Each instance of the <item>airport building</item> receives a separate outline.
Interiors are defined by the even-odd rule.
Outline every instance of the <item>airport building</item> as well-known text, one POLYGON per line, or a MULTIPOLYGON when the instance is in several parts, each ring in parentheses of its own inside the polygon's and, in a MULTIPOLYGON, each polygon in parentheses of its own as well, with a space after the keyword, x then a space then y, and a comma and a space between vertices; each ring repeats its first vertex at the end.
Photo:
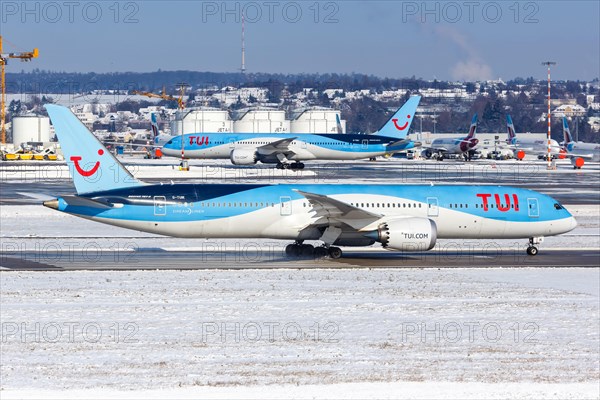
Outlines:
POLYGON ((175 119, 170 122, 171 135, 178 135, 192 133, 217 132, 218 133, 229 133, 233 132, 233 121, 230 117, 228 111, 214 108, 203 108, 197 109, 178 111, 175 116, 175 119))
POLYGON ((337 121, 336 116, 340 117, 342 129, 342 133, 346 133, 346 120, 341 120, 340 111, 326 108, 312 108, 303 111, 298 114, 292 119, 290 124, 292 133, 307 133, 311 134, 318 133, 334 134, 338 133, 337 121))
POLYGON ((285 111, 281 110, 271 109, 266 108, 262 109, 246 109, 242 110, 235 116, 235 120, 233 123, 233 131, 237 133, 290 133, 290 121, 286 119, 285 111))
POLYGON ((32 115, 25 116, 20 116, 12 118, 12 131, 13 143, 16 149, 25 143, 45 143, 49 142, 51 137, 50 120, 48 117, 32 115))
MULTIPOLYGON (((300 134, 305 133, 311 134, 320 133, 338 133, 337 120, 340 116, 340 111, 326 108, 311 108, 296 112, 291 120, 286 119, 286 111, 269 108, 250 108, 236 111, 231 119, 228 111, 215 108, 202 107, 198 109, 186 110, 176 113, 174 120, 170 122, 171 134, 178 135, 192 133, 205 133, 209 132, 226 133, 296 133, 300 134)), ((342 133, 346 133, 346 121, 340 119, 342 133)))

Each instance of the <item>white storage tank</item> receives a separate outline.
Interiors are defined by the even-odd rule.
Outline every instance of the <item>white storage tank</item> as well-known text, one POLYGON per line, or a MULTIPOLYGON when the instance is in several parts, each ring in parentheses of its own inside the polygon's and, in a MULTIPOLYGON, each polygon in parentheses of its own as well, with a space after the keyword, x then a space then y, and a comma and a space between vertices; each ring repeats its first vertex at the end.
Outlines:
POLYGON ((346 121, 341 119, 340 112, 332 109, 310 109, 302 112, 294 119, 291 122, 291 133, 308 133, 312 134, 317 133, 334 134, 338 133, 336 114, 340 119, 342 129, 342 133, 346 133, 346 121))
POLYGON ((290 133, 290 121, 285 119, 285 111, 281 110, 259 110, 249 110, 243 113, 233 124, 234 132, 239 133, 290 133))
POLYGON ((13 144, 17 147, 23 143, 32 142, 50 142, 50 120, 48 117, 32 115, 30 116, 17 116, 12 119, 12 126, 13 144))
POLYGON ((201 109, 197 110, 185 110, 182 112, 177 112, 175 120, 170 122, 171 134, 176 135, 186 134, 191 133, 229 133, 233 131, 233 121, 230 119, 228 111, 215 109, 201 109))

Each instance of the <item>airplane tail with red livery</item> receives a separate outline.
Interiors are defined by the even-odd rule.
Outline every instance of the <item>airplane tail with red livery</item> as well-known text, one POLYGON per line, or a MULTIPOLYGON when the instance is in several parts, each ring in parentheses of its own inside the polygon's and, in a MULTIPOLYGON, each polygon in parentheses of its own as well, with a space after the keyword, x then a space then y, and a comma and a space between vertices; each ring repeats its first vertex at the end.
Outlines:
POLYGON ((380 130, 373 134, 377 135, 399 139, 405 139, 410 129, 411 124, 414 119, 416 110, 421 98, 420 96, 411 96, 408 100, 386 123, 380 130))
POLYGON ((140 186, 145 184, 136 179, 104 146, 68 108, 48 103, 45 107, 55 128, 61 147, 77 192, 79 194, 140 186))
POLYGON ((478 117, 477 113, 475 113, 472 119, 468 135, 463 139, 466 141, 468 141, 475 138, 477 126, 478 117))

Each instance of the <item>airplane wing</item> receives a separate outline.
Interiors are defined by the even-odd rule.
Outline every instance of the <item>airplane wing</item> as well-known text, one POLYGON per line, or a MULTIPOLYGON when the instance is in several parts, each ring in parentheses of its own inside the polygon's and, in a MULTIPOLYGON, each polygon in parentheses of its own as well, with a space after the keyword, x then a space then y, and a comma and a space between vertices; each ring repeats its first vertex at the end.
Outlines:
POLYGON ((271 155, 275 153, 282 153, 287 155, 295 153, 288 147, 292 142, 298 138, 293 137, 291 138, 287 138, 275 141, 257 148, 258 153, 262 155, 271 155))
MULTIPOLYGON (((319 217, 326 220, 327 225, 332 222, 338 222, 346 224, 355 229, 358 230, 382 218, 382 215, 361 209, 339 200, 334 199, 328 196, 296 190, 300 194, 306 198, 316 213, 315 217, 319 217)), ((318 220, 316 224, 320 224, 318 220)))
POLYGON ((136 144, 129 142, 117 142, 103 141, 101 142, 105 145, 110 145, 127 147, 146 148, 162 148, 163 146, 164 145, 152 144, 136 144))
POLYGON ((585 160, 593 160, 594 156, 594 154, 592 153, 583 154, 571 153, 566 153, 565 156, 569 158, 581 158, 585 160))
POLYGON ((445 147, 435 146, 437 147, 430 147, 431 150, 438 151, 446 152, 449 150, 445 147))
MULTIPOLYGON (((402 146, 410 143, 411 141, 412 140, 407 138, 405 139, 399 140, 391 143, 386 146, 388 147, 393 147, 402 146)), ((415 147, 417 147, 416 144, 415 147)))

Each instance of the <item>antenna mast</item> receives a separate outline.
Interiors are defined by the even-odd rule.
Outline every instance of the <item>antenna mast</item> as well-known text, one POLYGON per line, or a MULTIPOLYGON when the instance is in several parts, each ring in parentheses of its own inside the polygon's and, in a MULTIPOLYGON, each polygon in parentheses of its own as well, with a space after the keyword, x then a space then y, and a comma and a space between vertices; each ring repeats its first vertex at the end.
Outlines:
POLYGON ((243 12, 242 15, 242 22, 241 43, 241 74, 245 74, 246 69, 245 64, 245 20, 243 12))

